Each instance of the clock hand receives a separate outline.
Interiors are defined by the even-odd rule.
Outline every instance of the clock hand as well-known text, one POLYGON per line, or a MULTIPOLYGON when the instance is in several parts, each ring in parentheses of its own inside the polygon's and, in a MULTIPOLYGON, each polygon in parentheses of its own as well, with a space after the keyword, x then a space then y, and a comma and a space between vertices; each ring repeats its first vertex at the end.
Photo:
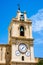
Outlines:
POLYGON ((24 48, 23 46, 22 49, 24 48))

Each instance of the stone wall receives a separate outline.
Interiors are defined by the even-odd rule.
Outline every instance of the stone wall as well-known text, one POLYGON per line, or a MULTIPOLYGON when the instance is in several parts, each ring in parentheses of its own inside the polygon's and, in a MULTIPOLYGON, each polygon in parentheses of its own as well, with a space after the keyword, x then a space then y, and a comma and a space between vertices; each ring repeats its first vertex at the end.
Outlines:
POLYGON ((6 65, 10 65, 11 55, 11 46, 7 45, 9 46, 6 46, 6 56, 5 54, 6 61, 6 65))
POLYGON ((37 65, 37 63, 13 63, 10 65, 37 65))

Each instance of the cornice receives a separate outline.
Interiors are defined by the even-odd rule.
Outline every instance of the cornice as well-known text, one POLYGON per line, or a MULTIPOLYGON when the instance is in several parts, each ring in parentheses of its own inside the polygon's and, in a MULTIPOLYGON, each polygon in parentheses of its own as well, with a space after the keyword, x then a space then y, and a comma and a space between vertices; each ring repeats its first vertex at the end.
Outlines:
POLYGON ((13 18, 12 21, 15 22, 22 23, 31 24, 33 23, 29 20, 25 21, 21 21, 13 18))
POLYGON ((3 47, 11 46, 8 44, 0 44, 0 46, 5 46, 3 47))
POLYGON ((17 40, 21 40, 32 41, 35 39, 31 38, 26 38, 22 36, 18 37, 11 37, 10 40, 14 39, 17 40))
POLYGON ((16 62, 12 61, 11 60, 11 65, 12 63, 19 64, 37 64, 38 62, 39 61, 33 62, 21 62, 23 61, 19 62, 15 61, 16 62))
POLYGON ((22 40, 33 41, 35 39, 31 38, 26 38, 22 36, 18 37, 11 37, 10 39, 22 40))

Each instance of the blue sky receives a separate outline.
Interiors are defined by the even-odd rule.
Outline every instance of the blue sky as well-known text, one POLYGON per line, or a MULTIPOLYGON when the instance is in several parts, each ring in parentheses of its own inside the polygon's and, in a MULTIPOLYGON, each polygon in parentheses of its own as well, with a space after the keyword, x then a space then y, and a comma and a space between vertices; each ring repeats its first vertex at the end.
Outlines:
POLYGON ((13 17, 15 17, 17 12, 18 8, 17 4, 20 4, 20 7, 21 11, 26 11, 27 13, 27 17, 32 20, 32 26, 33 32, 33 36, 35 40, 34 41, 34 49, 35 57, 43 57, 43 0, 0 0, 0 44, 7 44, 8 42, 8 27, 13 17))

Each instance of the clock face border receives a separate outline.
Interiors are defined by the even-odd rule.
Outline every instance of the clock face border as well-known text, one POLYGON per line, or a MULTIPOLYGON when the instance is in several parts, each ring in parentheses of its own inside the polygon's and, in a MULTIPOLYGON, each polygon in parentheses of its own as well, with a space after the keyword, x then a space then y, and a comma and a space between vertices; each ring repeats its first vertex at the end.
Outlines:
POLYGON ((24 43, 20 43, 18 47, 18 50, 21 51, 19 52, 23 54, 27 52, 27 45, 24 43), (26 49, 23 53, 23 51, 24 50, 20 49, 21 44, 22 45, 24 45, 26 49))
POLYGON ((28 51, 24 54, 28 57, 32 54, 30 53, 32 52, 28 51))
POLYGON ((17 50, 16 49, 15 54, 16 56, 20 56, 20 52, 17 50))

